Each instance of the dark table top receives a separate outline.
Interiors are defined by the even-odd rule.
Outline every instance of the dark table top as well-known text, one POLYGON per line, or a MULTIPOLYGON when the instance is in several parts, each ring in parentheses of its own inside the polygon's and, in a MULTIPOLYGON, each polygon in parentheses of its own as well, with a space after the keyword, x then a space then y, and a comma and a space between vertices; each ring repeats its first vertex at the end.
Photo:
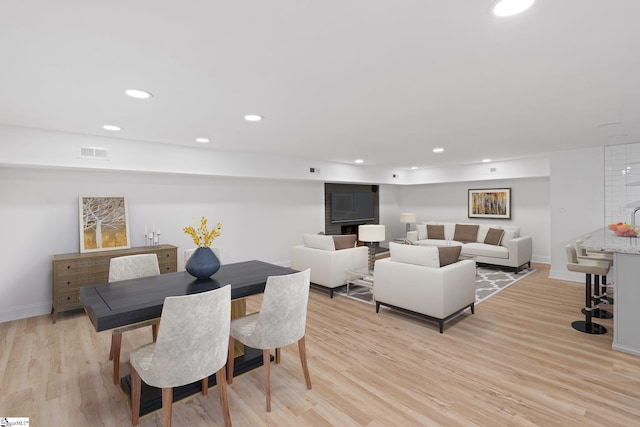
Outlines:
POLYGON ((295 273, 296 270, 256 260, 223 265, 210 279, 199 280, 185 272, 180 272, 90 286, 80 287, 80 299, 97 332, 124 326, 160 317, 165 297, 199 293, 231 284, 231 299, 237 299, 264 292, 267 277, 295 273))

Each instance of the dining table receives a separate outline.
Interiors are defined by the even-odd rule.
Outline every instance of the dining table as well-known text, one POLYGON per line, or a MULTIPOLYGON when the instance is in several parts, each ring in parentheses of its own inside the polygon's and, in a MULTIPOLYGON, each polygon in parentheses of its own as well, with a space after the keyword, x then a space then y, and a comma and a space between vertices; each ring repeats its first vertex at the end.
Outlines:
MULTIPOLYGON (((165 297, 194 294, 219 288, 227 285, 231 285, 231 317, 236 318, 246 314, 246 297, 264 292, 268 277, 295 273, 297 270, 257 260, 251 260, 223 265, 214 275, 207 279, 198 279, 183 271, 89 286, 80 288, 80 300, 96 332, 109 331, 153 319, 160 318, 165 297)), ((234 371, 235 376, 262 366, 262 351, 240 345, 235 348, 234 371)), ((161 389, 142 384, 140 416, 162 408, 161 389)), ((192 384, 174 388, 174 402, 201 391, 200 381, 192 384)), ((131 395, 130 375, 120 378, 120 385, 127 395, 131 395)), ((216 384, 215 373, 209 377, 209 388, 216 384)))

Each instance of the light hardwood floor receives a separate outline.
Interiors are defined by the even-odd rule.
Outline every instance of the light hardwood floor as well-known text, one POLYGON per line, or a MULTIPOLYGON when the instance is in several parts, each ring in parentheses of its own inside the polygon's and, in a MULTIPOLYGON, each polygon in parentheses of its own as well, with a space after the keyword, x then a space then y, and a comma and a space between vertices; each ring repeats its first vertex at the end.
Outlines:
MULTIPOLYGON (((586 335, 571 329, 570 322, 583 318, 579 311, 584 301, 584 285, 548 279, 548 265, 537 264, 538 271, 477 306, 475 316, 467 312, 446 325, 444 335, 439 334, 437 325, 382 308, 378 315, 370 305, 313 290, 310 294, 306 340, 313 390, 306 390, 296 344, 282 350, 282 364, 271 366, 272 413, 265 413, 262 369, 236 377, 228 390, 232 421, 235 426, 549 426, 640 426, 640 357, 611 350, 613 321, 599 321, 611 330, 607 335, 586 335)), ((110 333, 96 333, 83 312, 61 313, 55 326, 48 315, 0 324, 1 353, 0 364, 0 416, 30 416, 31 426, 130 426, 130 408, 121 390, 112 384, 109 354, 110 333)), ((223 425, 216 388, 212 388, 208 396, 199 395, 173 405, 173 426, 198 426, 223 425)), ((128 352, 151 339, 147 329, 128 332, 123 339, 122 374, 128 373, 128 352)), ((161 425, 159 413, 141 418, 140 427, 161 425)), ((258 308, 259 297, 249 301, 249 312, 258 308)))

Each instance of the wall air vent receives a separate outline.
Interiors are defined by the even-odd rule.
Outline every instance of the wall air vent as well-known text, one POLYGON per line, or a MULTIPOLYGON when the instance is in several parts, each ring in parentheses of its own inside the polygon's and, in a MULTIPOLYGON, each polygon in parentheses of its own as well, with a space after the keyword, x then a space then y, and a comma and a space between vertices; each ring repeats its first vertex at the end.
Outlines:
POLYGON ((109 154, 108 149, 99 147, 80 147, 79 158, 90 159, 108 160, 109 154))
POLYGON ((492 167, 489 169, 490 173, 492 173, 497 172, 497 168, 496 167, 492 167))

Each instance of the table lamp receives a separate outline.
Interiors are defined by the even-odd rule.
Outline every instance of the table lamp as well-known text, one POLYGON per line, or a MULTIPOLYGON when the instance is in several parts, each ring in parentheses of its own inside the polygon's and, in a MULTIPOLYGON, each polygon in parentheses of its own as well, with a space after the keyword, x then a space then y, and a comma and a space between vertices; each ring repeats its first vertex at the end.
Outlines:
POLYGON ((358 228, 358 240, 368 243, 369 251, 369 260, 368 269, 373 271, 374 267, 375 246, 374 246, 376 242, 381 242, 385 240, 385 225, 360 225, 358 228))
POLYGON ((400 222, 402 223, 406 223, 406 232, 408 233, 410 230, 410 225, 411 223, 415 223, 417 221, 417 217, 416 213, 401 213, 400 216, 400 222))

